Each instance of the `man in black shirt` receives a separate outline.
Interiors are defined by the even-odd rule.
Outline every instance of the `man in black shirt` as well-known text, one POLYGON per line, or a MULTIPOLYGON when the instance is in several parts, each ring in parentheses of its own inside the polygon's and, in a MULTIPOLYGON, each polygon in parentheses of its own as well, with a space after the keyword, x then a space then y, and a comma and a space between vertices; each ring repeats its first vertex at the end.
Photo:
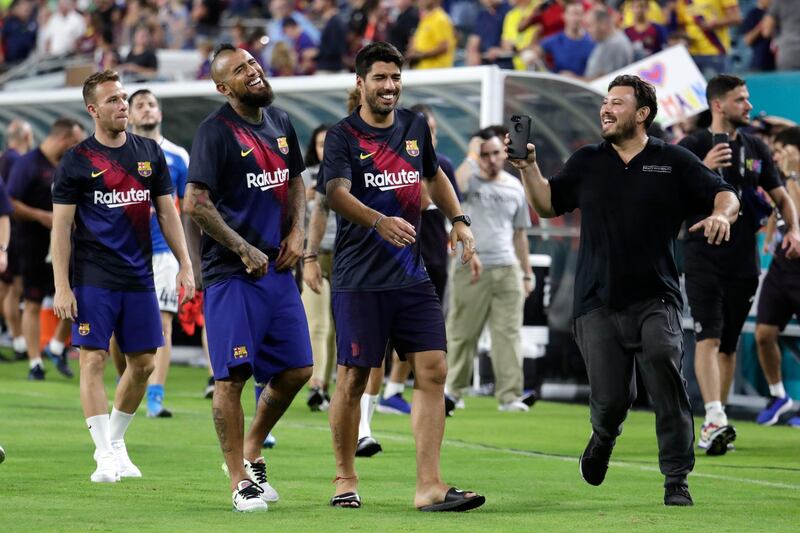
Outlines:
POLYGON ((590 384, 590 407, 593 432, 580 460, 580 472, 585 481, 597 487, 604 480, 613 446, 636 394, 633 376, 634 358, 654 403, 661 472, 665 475, 665 505, 693 505, 686 480, 694 465, 692 413, 681 369, 683 342, 680 320, 681 298, 674 254, 675 240, 684 218, 695 213, 712 213, 692 226, 689 231, 701 233, 710 244, 719 244, 729 238, 731 224, 736 220, 739 206, 734 190, 685 149, 666 144, 645 134, 658 112, 654 87, 635 76, 623 75, 614 79, 600 109, 603 143, 583 147, 570 157, 561 171, 548 181, 538 171, 534 144, 527 144, 528 158, 511 162, 520 169, 528 200, 541 217, 554 217, 578 208, 581 212, 581 236, 576 276, 573 329, 587 367, 590 384))
MULTIPOLYGON (((760 270, 755 234, 773 209, 757 191, 759 187, 768 192, 788 225, 783 245, 789 259, 800 255, 800 243, 795 206, 782 185, 768 149, 763 141, 738 129, 749 124, 749 113, 752 107, 744 80, 731 75, 718 75, 709 81, 706 91, 712 118, 711 127, 697 132, 683 139, 680 144, 702 159, 707 167, 718 172, 741 196, 742 209, 740 222, 732 228, 730 240, 720 246, 710 246, 701 238, 690 236, 685 243, 686 290, 694 321, 696 342, 695 371, 706 411, 697 445, 709 455, 724 455, 737 434, 729 423, 723 407, 733 380, 738 339, 754 299, 760 270)), ((695 217, 687 220, 689 226, 699 219, 695 217)))

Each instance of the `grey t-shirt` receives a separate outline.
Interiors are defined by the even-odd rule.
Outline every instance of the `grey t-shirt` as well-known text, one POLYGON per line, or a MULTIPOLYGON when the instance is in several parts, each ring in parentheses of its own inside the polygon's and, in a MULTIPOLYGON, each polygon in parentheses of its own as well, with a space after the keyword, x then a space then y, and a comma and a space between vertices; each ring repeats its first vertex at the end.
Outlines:
POLYGON ((777 27, 777 35, 775 42, 778 49, 777 58, 777 69, 782 70, 800 70, 800 6, 796 0, 773 0, 768 12, 775 20, 777 27))
POLYGON ((593 78, 605 75, 620 69, 628 65, 634 61, 634 48, 625 34, 620 31, 616 31, 605 40, 596 44, 588 59, 584 76, 588 78, 593 78))
MULTIPOLYGON (((327 252, 332 252, 336 233, 336 218, 335 213, 329 212, 324 235, 320 243, 320 251, 327 252)), ((319 176, 319 165, 311 168, 307 168, 302 175, 306 187, 314 187, 316 190, 316 182, 319 176)), ((306 203, 306 217, 305 221, 306 235, 308 237, 308 232, 310 217, 316 205, 316 199, 306 203)))
POLYGON ((475 175, 470 177, 467 191, 462 191, 464 199, 464 211, 470 215, 472 222, 471 229, 476 241, 476 247, 483 267, 510 266, 518 263, 514 247, 513 237, 515 229, 530 228, 530 218, 524 191, 521 182, 510 174, 503 171, 497 179, 492 181, 485 180, 475 175))

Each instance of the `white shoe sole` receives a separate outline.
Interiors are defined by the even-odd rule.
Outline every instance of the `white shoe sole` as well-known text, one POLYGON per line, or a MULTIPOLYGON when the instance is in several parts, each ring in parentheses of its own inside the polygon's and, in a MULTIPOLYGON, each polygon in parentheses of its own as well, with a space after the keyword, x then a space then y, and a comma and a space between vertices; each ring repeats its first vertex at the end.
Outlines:
POLYGON ((773 417, 766 422, 759 424, 765 426, 770 426, 775 425, 783 414, 791 410, 793 406, 793 402, 791 399, 783 405, 773 416, 773 417))
POLYGON ((89 479, 94 483, 114 483, 119 481, 120 477, 118 474, 114 477, 106 474, 98 475, 92 474, 89 479))

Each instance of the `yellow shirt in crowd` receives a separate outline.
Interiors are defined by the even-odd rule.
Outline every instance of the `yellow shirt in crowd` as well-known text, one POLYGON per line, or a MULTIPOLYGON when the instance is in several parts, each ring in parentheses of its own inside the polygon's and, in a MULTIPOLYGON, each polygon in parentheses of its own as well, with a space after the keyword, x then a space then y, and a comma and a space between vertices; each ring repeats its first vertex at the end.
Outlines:
MULTIPOLYGON (((663 25, 665 25, 666 21, 662 9, 657 0, 649 0, 647 15, 647 20, 652 23, 663 25)), ((633 25, 634 17, 630 0, 626 0, 623 7, 622 14, 622 28, 626 28, 633 25)))
MULTIPOLYGON (((523 20, 527 19, 540 2, 540 0, 531 0, 527 6, 512 8, 506 15, 504 19, 501 37, 502 42, 511 42, 517 52, 529 48, 539 30, 536 26, 530 27, 523 32, 518 32, 519 23, 523 20)), ((513 60, 515 70, 527 70, 527 65, 516 55, 513 60)))
POLYGON ((702 17, 707 20, 717 20, 723 17, 727 8, 738 6, 738 0, 678 0, 676 6, 678 22, 684 29, 690 41, 689 52, 693 55, 704 56, 721 55, 729 53, 731 45, 730 33, 728 27, 707 31, 703 30, 696 22, 696 17, 702 17))
POLYGON ((412 38, 412 45, 415 50, 423 53, 436 49, 442 41, 447 41, 449 49, 445 53, 435 57, 420 60, 414 67, 418 69, 444 68, 453 67, 456 47, 456 38, 454 28, 450 18, 440 6, 428 13, 420 16, 419 24, 412 38))

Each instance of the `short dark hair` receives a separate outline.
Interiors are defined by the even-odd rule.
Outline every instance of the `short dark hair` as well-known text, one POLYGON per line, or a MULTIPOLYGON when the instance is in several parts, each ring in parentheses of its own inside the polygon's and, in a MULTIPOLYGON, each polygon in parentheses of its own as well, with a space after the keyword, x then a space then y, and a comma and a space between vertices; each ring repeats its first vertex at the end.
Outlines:
POLYGON ((745 80, 736 76, 725 74, 718 74, 709 80, 706 89, 706 95, 707 101, 710 105, 711 100, 723 97, 730 91, 746 84, 745 80))
POLYGON ((87 77, 84 82, 82 92, 84 101, 86 105, 94 102, 96 90, 97 86, 103 83, 111 81, 120 81, 119 73, 107 69, 103 71, 94 73, 87 77))
POLYGON ((648 82, 635 75, 620 75, 613 79, 608 87, 609 92, 614 87, 620 86, 633 88, 637 104, 637 109, 644 107, 649 107, 650 113, 644 123, 645 128, 649 128, 655 119, 658 109, 655 87, 648 82))
POLYGON ((312 131, 306 150, 304 160, 305 167, 310 167, 321 164, 316 151, 316 141, 317 137, 320 133, 328 131, 331 127, 325 123, 321 123, 312 131))
POLYGON ((76 126, 82 129, 84 128, 77 120, 66 117, 60 117, 54 121, 49 131, 48 136, 61 137, 72 133, 73 130, 76 126))
POLYGON ((423 103, 418 103, 408 108, 412 111, 416 113, 422 114, 426 121, 430 120, 430 118, 433 114, 429 106, 423 103))
POLYGON ((137 97, 147 95, 152 95, 158 101, 154 94, 151 90, 144 88, 146 89, 140 89, 131 94, 128 99, 129 106, 134 106, 134 101, 137 97))
POLYGON ((473 137, 479 137, 485 141, 493 138, 494 137, 499 137, 502 141, 503 136, 500 135, 496 129, 496 126, 490 126, 481 129, 474 134, 473 137))
POLYGON ((237 48, 233 44, 229 43, 221 43, 215 47, 212 53, 212 62, 222 53, 229 51, 235 51, 237 48))
POLYGON ((288 27, 297 27, 298 25, 297 21, 291 16, 288 16, 283 19, 282 24, 282 28, 285 29, 288 27))
POLYGON ((374 63, 378 62, 395 63, 401 70, 404 62, 403 56, 396 47, 389 43, 380 41, 369 44, 363 47, 357 54, 355 60, 355 70, 358 77, 365 78, 374 63))
POLYGON ((800 127, 793 127, 787 128, 777 133, 774 139, 774 143, 779 143, 785 146, 792 145, 796 147, 800 150, 800 127))

